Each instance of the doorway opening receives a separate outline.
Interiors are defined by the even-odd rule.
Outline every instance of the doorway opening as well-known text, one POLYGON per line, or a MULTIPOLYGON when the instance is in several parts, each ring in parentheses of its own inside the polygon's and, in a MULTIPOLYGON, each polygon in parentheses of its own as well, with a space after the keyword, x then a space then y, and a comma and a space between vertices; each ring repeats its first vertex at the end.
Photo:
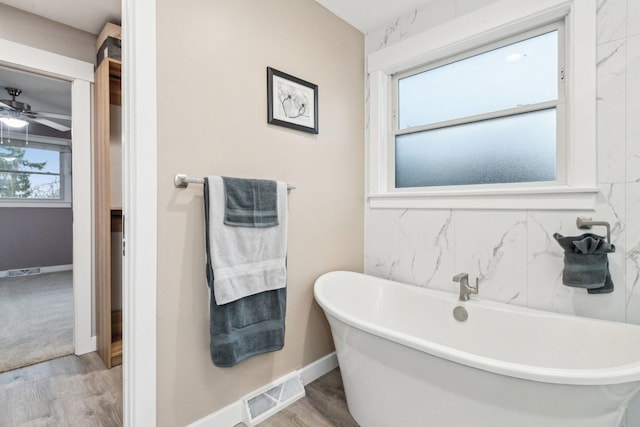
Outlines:
POLYGON ((71 83, 66 81, 8 67, 0 67, 0 221, 3 225, 0 229, 0 325, 0 372, 10 370, 74 353, 73 258, 73 197, 72 192, 71 83))
MULTIPOLYGON (((27 150, 49 156, 43 169, 26 168, 17 171, 9 168, 7 174, 20 175, 23 182, 29 181, 39 185, 35 176, 40 174, 53 179, 52 183, 42 186, 39 190, 40 201, 50 209, 71 209, 72 255, 70 264, 60 264, 60 259, 53 263, 59 267, 72 265, 73 327, 73 352, 77 355, 95 351, 96 345, 92 330, 92 269, 91 148, 91 85, 93 81, 93 64, 87 63, 6 40, 0 38, 0 66, 23 78, 31 77, 30 85, 15 88, 22 83, 10 82, 12 88, 24 91, 9 93, 3 86, 0 90, 6 92, 8 97, 0 96, 5 114, 31 122, 22 137, 24 146, 19 146, 19 131, 0 129, 6 142, 0 146, 14 146, 25 150, 22 160, 28 160, 32 163, 44 163, 44 157, 28 158, 27 150), (44 87, 31 86, 44 82, 58 82, 67 88, 67 101, 72 113, 45 116, 36 104, 36 93, 47 93, 44 87), (60 132, 68 132, 65 139, 62 135, 42 136, 35 132, 37 125, 44 125, 60 132), (58 169, 47 171, 55 162, 58 169), (27 95, 35 97, 27 103, 27 95), (51 195, 52 199, 46 200, 45 194, 51 195), (53 159, 58 158, 57 164, 53 159), (9 137, 13 138, 9 144, 9 137)), ((42 275, 44 265, 21 264, 16 268, 5 270, 7 277, 10 270, 21 270, 40 267, 42 275)), ((3 242, 2 250, 14 256, 20 252, 17 246, 12 246, 3 242)), ((53 240, 54 252, 63 252, 61 243, 53 240)), ((3 207, 12 206, 10 201, 4 201, 3 207)), ((12 196, 26 196, 18 191, 12 196)), ((12 157, 7 149, 4 156, 12 157)), ((61 221, 54 227, 62 228, 61 221)), ((38 223, 34 219, 31 228, 38 223)), ((23 203, 19 207, 27 208, 23 203)))

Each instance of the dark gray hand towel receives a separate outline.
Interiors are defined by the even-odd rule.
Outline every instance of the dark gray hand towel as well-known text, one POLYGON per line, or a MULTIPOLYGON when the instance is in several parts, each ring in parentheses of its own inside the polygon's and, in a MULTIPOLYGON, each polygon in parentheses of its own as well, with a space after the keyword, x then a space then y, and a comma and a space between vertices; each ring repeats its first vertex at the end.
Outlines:
POLYGON ((254 294, 222 305, 218 305, 215 298, 214 285, 214 273, 211 258, 211 231, 209 226, 210 200, 209 182, 205 177, 204 192, 206 254, 206 273, 210 296, 210 355, 213 363, 219 367, 231 367, 253 356, 282 349, 284 345, 286 301, 286 287, 254 294))
POLYGON ((613 284, 610 274, 607 254, 615 251, 615 246, 606 241, 604 237, 589 233, 578 236, 563 236, 556 232, 553 236, 565 252, 564 257, 563 282, 566 286, 585 288, 591 294, 609 293, 613 291, 613 284))
POLYGON ((278 225, 277 196, 277 181, 250 179, 240 179, 236 178, 222 177, 225 193, 225 207, 224 224, 232 226, 249 227, 272 227, 278 225))

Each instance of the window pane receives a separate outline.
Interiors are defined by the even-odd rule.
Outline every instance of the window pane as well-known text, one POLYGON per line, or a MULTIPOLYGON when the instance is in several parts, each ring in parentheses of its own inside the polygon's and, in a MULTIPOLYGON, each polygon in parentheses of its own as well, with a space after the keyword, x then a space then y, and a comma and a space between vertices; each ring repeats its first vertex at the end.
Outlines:
POLYGON ((3 146, 0 146, 0 170, 10 170, 30 172, 33 171, 48 172, 60 174, 60 151, 10 146, 3 146))
POLYGON ((558 95, 558 31, 548 33, 401 79, 398 82, 398 99, 399 129, 428 124, 557 99, 558 95))
POLYGON ((56 199, 60 200, 60 175, 50 175, 34 174, 18 172, 0 172, 0 198, 56 199))
POLYGON ((396 188, 456 185, 556 181, 556 109, 548 109, 534 112, 439 129, 403 135, 396 137, 396 188))

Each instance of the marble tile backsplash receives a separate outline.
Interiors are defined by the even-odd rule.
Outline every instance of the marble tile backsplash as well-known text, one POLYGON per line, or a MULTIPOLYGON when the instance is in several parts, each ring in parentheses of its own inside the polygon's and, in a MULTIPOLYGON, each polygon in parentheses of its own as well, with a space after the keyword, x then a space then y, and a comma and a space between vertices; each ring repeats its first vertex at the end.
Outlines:
MULTIPOLYGON (((387 209, 367 209, 365 225, 365 273, 411 284, 455 293, 458 289, 451 279, 455 273, 467 272, 472 280, 479 277, 481 297, 512 304, 555 312, 640 324, 640 0, 597 0, 597 167, 600 192, 595 211, 523 211, 387 209), (588 295, 585 290, 566 287, 562 283, 563 252, 552 236, 557 232, 566 235, 582 234, 574 222, 579 215, 610 222, 612 239, 617 251, 609 256, 610 269, 615 288, 612 294, 588 295)), ((496 0, 433 0, 423 7, 406 14, 367 34, 365 38, 365 52, 371 53, 490 4, 496 0)), ((635 397, 619 427, 640 427, 640 397, 635 397)), ((604 228, 594 228, 594 232, 604 234, 604 228)))
POLYGON ((622 39, 603 43, 597 46, 597 102, 598 178, 599 182, 624 182, 626 178, 625 173, 625 168, 619 166, 625 164, 626 154, 626 40, 622 39))
MULTIPOLYGON (((626 40, 626 98, 626 182, 640 182, 640 77, 640 34, 629 36, 626 40)), ((634 3, 640 4, 640 0, 634 0, 634 3)))
MULTIPOLYGON (((466 271, 472 280, 479 279, 480 297, 502 302, 556 312, 625 322, 625 305, 640 304, 640 295, 627 297, 627 289, 634 290, 637 281, 625 282, 625 271, 628 263, 640 262, 640 238, 637 242, 637 258, 629 258, 625 246, 625 185, 609 184, 601 186, 603 192, 595 212, 577 211, 507 211, 372 209, 367 214, 365 271, 376 276, 424 287, 456 293, 459 286, 451 281, 454 274, 466 271), (609 255, 610 269, 615 286, 614 293, 595 296, 587 294, 585 290, 567 287, 562 284, 563 251, 552 236, 557 232, 566 235, 576 235, 584 232, 577 229, 575 223, 577 217, 586 215, 611 222, 613 239, 617 251, 609 255)), ((592 230, 604 234, 604 228, 592 230)), ((640 210, 640 199, 635 209, 640 210)))
POLYGON ((621 39, 625 38, 627 33, 627 2, 637 2, 637 0, 597 0, 597 33, 598 43, 621 39))

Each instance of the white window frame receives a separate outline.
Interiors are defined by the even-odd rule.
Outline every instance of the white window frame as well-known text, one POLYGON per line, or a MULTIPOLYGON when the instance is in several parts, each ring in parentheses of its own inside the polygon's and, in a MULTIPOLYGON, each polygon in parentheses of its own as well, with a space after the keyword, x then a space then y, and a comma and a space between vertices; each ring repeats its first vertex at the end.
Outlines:
MULTIPOLYGON (((60 155, 60 185, 61 199, 19 198, 4 198, 0 197, 0 208, 18 207, 49 208, 70 208, 72 205, 72 176, 71 155, 66 156, 62 156, 62 151, 51 148, 52 151, 59 151, 60 155)), ((66 139, 57 138, 34 135, 29 135, 28 143, 39 145, 34 148, 47 149, 38 147, 42 145, 71 147, 71 141, 66 139)), ((10 132, 5 132, 5 138, 10 139, 24 141, 24 134, 10 132)), ((28 174, 30 172, 23 172, 28 174)))
POLYGON ((368 174, 368 200, 371 208, 533 209, 561 209, 594 210, 598 190, 596 176, 596 45, 595 0, 502 0, 372 54, 368 56, 369 89, 368 174), (559 153, 559 170, 563 175, 560 181, 548 184, 513 184, 484 186, 434 187, 394 189, 395 161, 392 151, 395 147, 394 122, 391 111, 394 107, 393 84, 395 75, 503 40, 560 21, 565 21, 565 72, 566 128, 558 131, 566 134, 563 151, 559 153))
POLYGON ((473 184, 463 185, 410 187, 396 188, 396 172, 397 165, 395 157, 397 140, 398 136, 433 130, 450 128, 459 125, 463 125, 550 109, 556 109, 556 180, 537 184, 547 186, 566 182, 564 162, 565 158, 564 154, 566 137, 564 124, 566 119, 565 98, 565 87, 564 80, 561 76, 564 72, 564 42, 564 20, 555 22, 478 48, 471 51, 460 54, 405 72, 392 75, 392 127, 388 154, 389 164, 394 165, 394 171, 387 176, 388 188, 395 192, 418 191, 447 191, 473 188, 473 190, 510 187, 515 189, 532 183, 509 182, 492 184, 473 184), (471 115, 467 115, 457 118, 399 129, 400 118, 399 109, 399 80, 426 72, 485 53, 554 31, 558 34, 558 68, 556 77, 558 88, 557 97, 553 100, 471 115))

